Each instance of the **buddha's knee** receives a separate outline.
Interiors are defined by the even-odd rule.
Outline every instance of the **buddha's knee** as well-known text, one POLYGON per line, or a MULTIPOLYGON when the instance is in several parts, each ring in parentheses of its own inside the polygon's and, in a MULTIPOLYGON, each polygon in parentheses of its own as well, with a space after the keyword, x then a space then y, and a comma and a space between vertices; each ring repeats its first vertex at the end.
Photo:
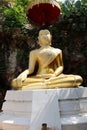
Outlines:
POLYGON ((77 75, 75 77, 75 82, 76 86, 78 86, 82 84, 83 80, 81 76, 77 75))
POLYGON ((16 78, 12 80, 11 83, 12 88, 16 88, 17 86, 17 79, 16 78))
POLYGON ((12 80, 11 85, 13 88, 18 88, 22 86, 22 82, 21 78, 16 78, 12 80))

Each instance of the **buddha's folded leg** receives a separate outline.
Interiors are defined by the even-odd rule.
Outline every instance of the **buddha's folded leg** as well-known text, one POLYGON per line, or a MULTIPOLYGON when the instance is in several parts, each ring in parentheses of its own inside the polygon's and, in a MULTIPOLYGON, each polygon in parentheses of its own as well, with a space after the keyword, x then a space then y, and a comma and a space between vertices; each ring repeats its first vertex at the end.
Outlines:
POLYGON ((50 88, 57 88, 55 87, 62 88, 74 87, 78 87, 82 82, 82 78, 80 76, 76 75, 64 75, 59 77, 58 77, 51 79, 50 79, 47 81, 46 82, 47 87, 50 88))
POLYGON ((82 78, 80 76, 76 75, 65 75, 51 79, 47 80, 43 80, 43 81, 42 83, 39 79, 40 82, 34 83, 34 82, 28 85, 22 87, 22 90, 26 90, 41 89, 47 89, 62 88, 71 88, 79 86, 81 84, 82 78))
MULTIPOLYGON (((54 78, 48 79, 38 78, 34 77, 28 78, 23 82, 22 81, 22 86, 19 86, 18 89, 24 89, 22 90, 26 89, 24 90, 40 89, 44 89, 48 88, 46 89, 61 88, 69 88, 78 87, 82 82, 82 78, 80 76, 76 75, 61 75, 63 76, 59 76, 54 78)), ((15 79, 14 85, 17 86, 17 83, 15 79)))
POLYGON ((28 85, 24 86, 20 89, 23 90, 30 90, 43 89, 47 89, 47 86, 43 83, 40 82, 39 84, 39 82, 37 83, 33 84, 35 83, 28 85))
POLYGON ((25 78, 27 79, 21 82, 21 79, 17 79, 17 78, 11 81, 13 82, 11 84, 14 89, 22 89, 22 87, 28 86, 26 87, 30 86, 28 87, 33 86, 35 86, 35 84, 41 83, 45 82, 45 79, 41 78, 31 77, 27 78, 25 78))

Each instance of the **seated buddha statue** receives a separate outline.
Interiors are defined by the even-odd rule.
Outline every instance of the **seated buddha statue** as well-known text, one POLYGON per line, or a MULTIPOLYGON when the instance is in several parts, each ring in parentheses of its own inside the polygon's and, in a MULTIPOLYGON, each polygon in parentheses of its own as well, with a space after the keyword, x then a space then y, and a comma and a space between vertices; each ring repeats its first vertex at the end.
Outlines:
POLYGON ((79 87, 81 84, 83 80, 81 76, 72 74, 63 74, 63 68, 64 70, 62 55, 62 50, 61 50, 57 48, 51 47, 51 42, 52 36, 49 31, 45 29, 46 30, 41 30, 39 31, 38 42, 39 43, 41 47, 38 49, 33 50, 30 52, 29 59, 29 68, 23 72, 16 78, 12 80, 12 84, 13 88, 24 90, 41 89, 46 89, 63 88, 68 88, 79 87))

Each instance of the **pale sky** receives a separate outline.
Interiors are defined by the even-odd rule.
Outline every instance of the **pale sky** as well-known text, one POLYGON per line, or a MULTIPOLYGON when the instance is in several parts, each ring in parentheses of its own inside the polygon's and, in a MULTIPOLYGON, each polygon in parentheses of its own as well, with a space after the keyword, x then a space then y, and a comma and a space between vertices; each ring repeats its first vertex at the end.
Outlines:
MULTIPOLYGON (((58 0, 64 2, 66 0, 58 0)), ((78 0, 74 0, 76 1, 78 0)))

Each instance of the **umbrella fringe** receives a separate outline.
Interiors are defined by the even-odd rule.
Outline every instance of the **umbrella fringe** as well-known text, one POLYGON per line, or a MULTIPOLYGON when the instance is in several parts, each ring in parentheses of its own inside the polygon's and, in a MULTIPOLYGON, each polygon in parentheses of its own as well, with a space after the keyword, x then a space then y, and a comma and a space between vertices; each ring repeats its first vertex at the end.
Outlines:
POLYGON ((35 24, 40 25, 40 26, 53 24, 57 19, 58 21, 61 11, 60 4, 59 6, 58 0, 31 0, 28 5, 27 8, 26 13, 28 17, 29 21, 30 21, 35 24))
POLYGON ((34 5, 38 5, 42 3, 48 3, 54 5, 52 6, 57 6, 60 10, 60 7, 57 0, 31 0, 28 5, 27 10, 32 8, 34 5))

